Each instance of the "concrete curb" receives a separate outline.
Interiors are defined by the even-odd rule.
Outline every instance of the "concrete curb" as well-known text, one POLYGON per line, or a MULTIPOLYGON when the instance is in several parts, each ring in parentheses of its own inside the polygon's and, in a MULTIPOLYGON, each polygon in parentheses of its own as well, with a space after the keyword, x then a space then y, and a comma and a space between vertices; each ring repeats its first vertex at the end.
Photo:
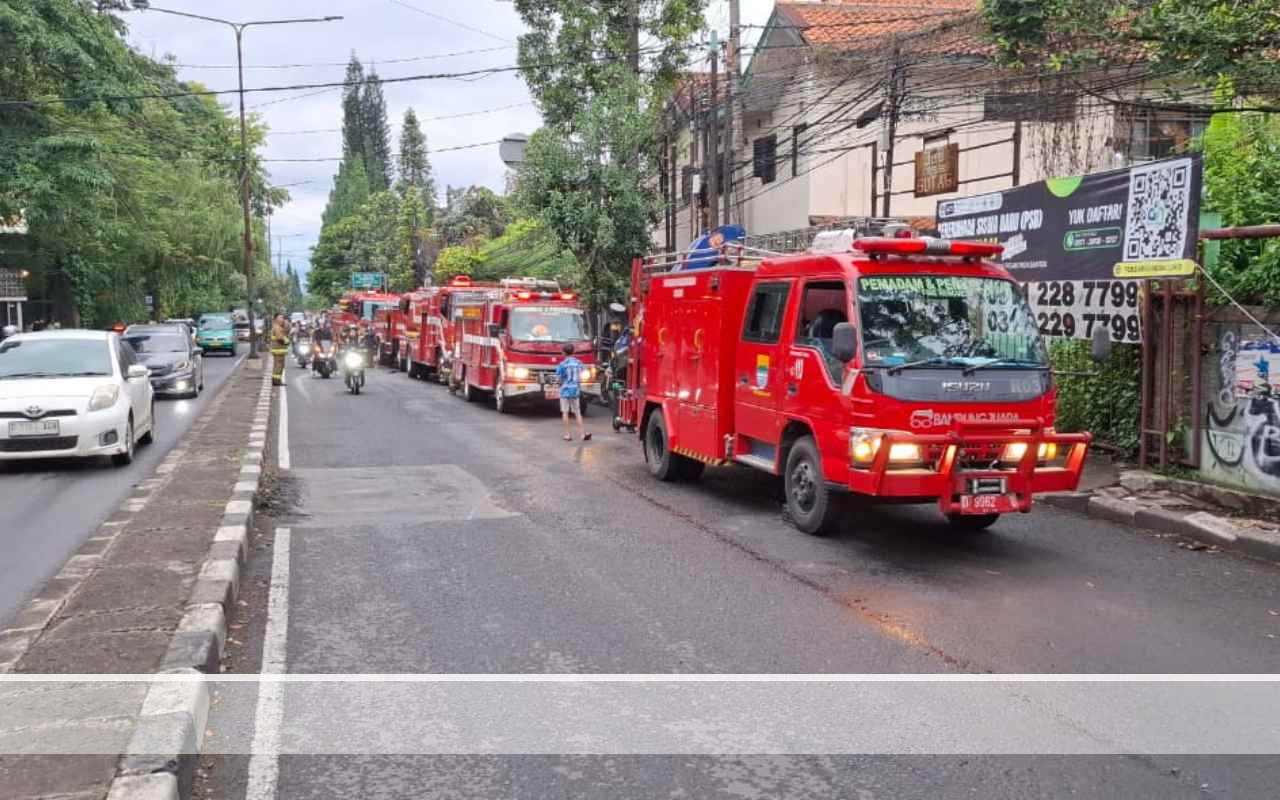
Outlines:
POLYGON ((161 673, 187 676, 191 679, 152 682, 144 700, 138 725, 111 784, 107 800, 174 800, 189 797, 203 738, 210 700, 204 675, 217 674, 227 635, 227 622, 239 592, 241 569, 247 559, 254 500, 259 488, 272 399, 270 364, 264 361, 261 388, 253 422, 236 483, 212 543, 161 666, 161 673))
POLYGON ((1203 511, 1190 513, 1170 511, 1156 506, 1146 505, 1135 499, 1122 499, 1080 492, 1046 494, 1039 501, 1051 506, 1126 525, 1184 537, 1209 546, 1242 552, 1259 558, 1280 561, 1280 535, 1235 524, 1230 518, 1203 511))

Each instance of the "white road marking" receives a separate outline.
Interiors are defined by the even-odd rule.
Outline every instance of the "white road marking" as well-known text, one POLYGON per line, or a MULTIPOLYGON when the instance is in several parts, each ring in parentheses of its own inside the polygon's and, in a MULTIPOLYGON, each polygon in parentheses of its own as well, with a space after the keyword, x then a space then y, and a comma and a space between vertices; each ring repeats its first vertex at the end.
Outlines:
MULTIPOLYGON (((272 800, 276 797, 279 773, 279 756, 284 707, 284 683, 276 680, 260 681, 245 800, 272 800)), ((283 674, 286 670, 287 637, 288 631, 291 528, 277 528, 273 548, 274 552, 268 602, 268 609, 260 674, 283 674)))
POLYGON ((280 395, 280 404, 278 425, 279 429, 278 450, 278 465, 281 470, 290 470, 291 462, 288 443, 288 408, 287 399, 288 393, 287 388, 282 388, 280 395))

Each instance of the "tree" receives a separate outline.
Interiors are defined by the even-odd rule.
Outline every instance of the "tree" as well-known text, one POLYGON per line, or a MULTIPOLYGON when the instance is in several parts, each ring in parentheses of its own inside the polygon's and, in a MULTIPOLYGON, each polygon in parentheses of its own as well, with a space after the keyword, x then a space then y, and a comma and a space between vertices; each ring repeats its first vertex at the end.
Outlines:
POLYGON ((286 263, 286 277, 288 285, 289 295, 289 306, 290 310, 301 310, 303 303, 303 294, 300 281, 299 276, 292 266, 291 260, 286 263))
POLYGON ((353 213, 363 204, 370 194, 369 183, 364 168, 362 159, 358 157, 348 158, 341 162, 325 209, 322 215, 322 228, 341 220, 353 213))
POLYGON ((617 87, 600 93, 581 106, 568 125, 573 134, 548 126, 532 134, 518 178, 517 207, 545 223, 561 245, 576 256, 582 280, 578 291, 596 307, 625 295, 631 259, 650 247, 649 228, 657 219, 658 199, 653 189, 654 162, 650 154, 654 121, 650 114, 637 111, 632 102, 633 92, 625 85, 630 76, 620 75, 617 87))
POLYGON ((1230 3, 1209 0, 986 0, 979 8, 1004 61, 1018 66, 1041 62, 1057 67, 1127 65, 1137 58, 1147 63, 1154 74, 1213 84, 1226 77, 1245 94, 1275 96, 1280 93, 1280 62, 1274 56, 1280 44, 1280 19, 1274 0, 1242 0, 1230 3))
POLYGON ((435 185, 428 157, 427 141, 414 111, 411 107, 405 112, 401 131, 399 161, 399 186, 402 193, 412 189, 419 194, 425 208, 425 222, 429 224, 433 214, 435 199, 435 185))
POLYGON ((390 187, 391 155, 385 98, 376 71, 370 70, 360 94, 360 117, 362 129, 364 166, 371 192, 380 192, 390 187))
POLYGON ((345 85, 342 94, 343 121, 342 126, 343 154, 347 157, 356 156, 362 159, 365 152, 362 95, 365 79, 363 66, 353 51, 344 76, 345 85))
POLYGON ((687 60, 687 41, 703 24, 704 0, 515 0, 516 9, 531 32, 519 36, 518 65, 543 113, 545 124, 555 127, 571 124, 581 103, 616 86, 618 67, 629 68, 633 74, 638 74, 642 54, 632 46, 643 36, 650 42, 644 53, 648 81, 629 83, 638 100, 647 89, 649 99, 664 97, 687 60))
POLYGON ((450 190, 450 206, 437 226, 442 239, 446 245, 462 243, 477 235, 495 237, 501 234, 507 222, 508 214, 505 201, 488 188, 480 186, 471 186, 464 189, 450 190))
POLYGON ((424 232, 429 220, 429 213, 424 203, 422 194, 411 185, 406 185, 400 196, 400 206, 397 232, 398 258, 392 274, 392 288, 398 291, 407 291, 415 288, 425 283, 426 271, 424 232))

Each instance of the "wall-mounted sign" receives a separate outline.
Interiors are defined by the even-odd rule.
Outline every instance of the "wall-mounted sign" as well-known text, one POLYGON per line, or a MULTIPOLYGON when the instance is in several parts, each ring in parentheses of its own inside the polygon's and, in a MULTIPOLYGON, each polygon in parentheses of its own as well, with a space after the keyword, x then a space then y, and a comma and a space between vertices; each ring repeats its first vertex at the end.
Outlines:
POLYGON ((982 196, 939 201, 937 208, 938 230, 944 238, 990 241, 1005 245, 1001 263, 1022 281, 1097 281, 1191 275, 1195 269, 1203 163, 1198 156, 1187 156, 1094 174, 1041 181, 982 196))
POLYGON ((955 192, 959 185, 959 143, 951 143, 940 147, 929 148, 916 152, 914 158, 915 177, 914 192, 916 196, 927 196, 955 192))

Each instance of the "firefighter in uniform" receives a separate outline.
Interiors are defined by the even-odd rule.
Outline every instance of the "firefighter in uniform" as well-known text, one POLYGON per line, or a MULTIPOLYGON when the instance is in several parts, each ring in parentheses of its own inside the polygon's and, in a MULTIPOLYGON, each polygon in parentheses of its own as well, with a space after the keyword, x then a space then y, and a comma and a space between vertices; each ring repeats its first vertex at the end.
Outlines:
POLYGON ((277 386, 283 385, 283 374, 285 366, 285 362, 289 347, 289 332, 287 323, 283 314, 277 314, 273 322, 271 334, 272 376, 273 384, 277 386))

